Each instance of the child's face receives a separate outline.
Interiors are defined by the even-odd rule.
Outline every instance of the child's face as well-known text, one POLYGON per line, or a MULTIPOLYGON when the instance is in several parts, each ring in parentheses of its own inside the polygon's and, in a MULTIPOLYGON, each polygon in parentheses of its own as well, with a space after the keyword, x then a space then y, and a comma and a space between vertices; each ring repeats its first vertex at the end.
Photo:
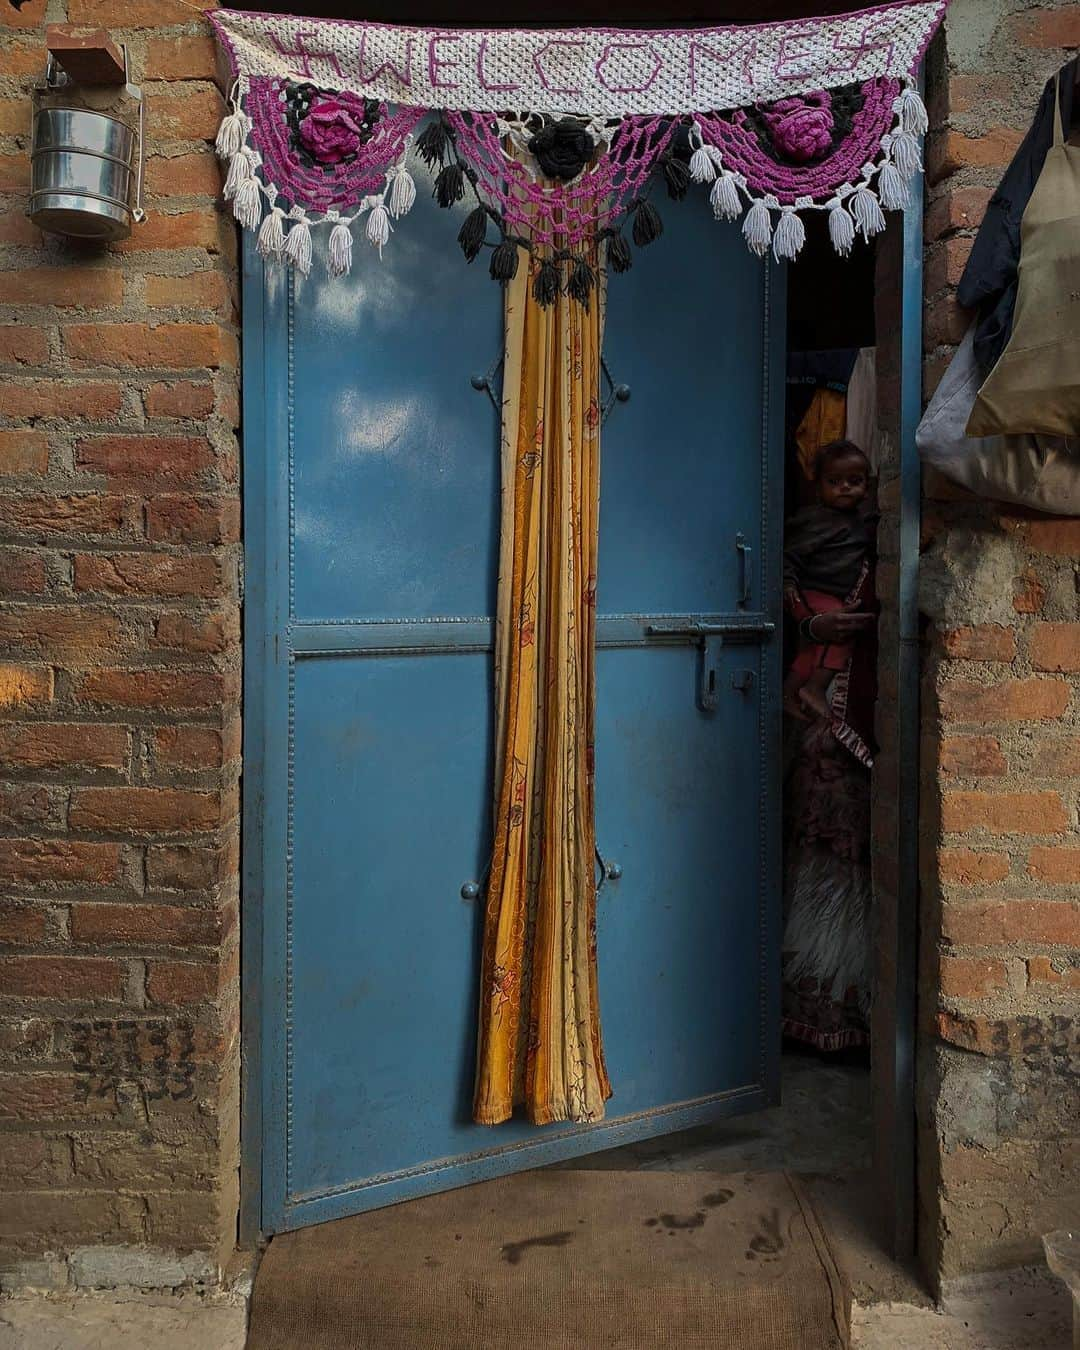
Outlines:
POLYGON ((868 477, 866 462, 861 455, 845 454, 835 456, 829 460, 818 481, 818 496, 822 504, 841 511, 855 511, 867 495, 868 477))

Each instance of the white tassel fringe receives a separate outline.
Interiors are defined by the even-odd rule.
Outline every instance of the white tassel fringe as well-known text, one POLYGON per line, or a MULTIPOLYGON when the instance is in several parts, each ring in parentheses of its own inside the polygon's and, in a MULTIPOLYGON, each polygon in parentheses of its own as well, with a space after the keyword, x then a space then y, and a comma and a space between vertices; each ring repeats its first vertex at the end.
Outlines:
POLYGON ((262 207, 260 184, 254 177, 248 177, 241 182, 237 188, 233 200, 233 210, 235 218, 246 229, 253 230, 258 227, 261 215, 262 207))
POLYGON ((232 200, 240 186, 240 184, 254 175, 254 157, 251 151, 242 146, 232 157, 230 161, 223 194, 226 200, 232 200))
POLYGON ((372 209, 369 216, 366 232, 368 241, 378 249, 381 259, 383 247, 389 242, 391 228, 389 212, 385 204, 380 201, 372 209))
POLYGON ((764 257, 768 250, 772 237, 772 225, 769 210, 763 201, 755 200, 747 214, 743 226, 743 236, 750 250, 760 257, 764 257))
POLYGON ((402 162, 391 170, 392 180, 389 205, 390 214, 398 220, 407 213, 415 203, 416 195, 415 181, 402 162))
POLYGON ((893 162, 904 179, 909 179, 922 168, 920 151, 917 137, 913 132, 901 131, 894 137, 891 152, 893 162))
POLYGON ((283 258, 294 266, 305 277, 310 274, 312 259, 312 243, 309 225, 307 219, 302 217, 295 220, 286 238, 282 252, 283 258))
POLYGON ((882 165, 878 177, 878 193, 882 207, 886 210, 903 210, 906 204, 908 194, 905 182, 896 165, 886 160, 882 165))
POLYGON ((917 90, 912 85, 904 88, 900 96, 900 120, 901 130, 917 136, 925 135, 928 130, 928 117, 924 102, 917 90))
POLYGON ((850 208, 857 227, 865 240, 885 230, 886 224, 884 216, 877 198, 866 185, 861 185, 852 196, 850 208))
POLYGON ((855 240, 855 228, 851 216, 838 199, 830 208, 828 221, 830 238, 835 251, 842 257, 849 257, 855 240))
POLYGON ((804 223, 795 210, 787 207, 782 213, 777 225, 773 240, 773 256, 778 262, 784 260, 793 261, 805 244, 806 233, 804 223))
POLYGON ((223 159, 231 159, 243 145, 246 128, 244 115, 237 109, 225 116, 220 125, 215 142, 217 154, 223 159))
POLYGON ((280 262, 285 240, 284 225, 285 215, 280 207, 274 206, 266 217, 260 230, 256 245, 258 253, 265 259, 280 262))
POLYGON ((722 172, 715 182, 710 194, 710 200, 715 218, 719 220, 735 220, 741 212, 741 203, 735 176, 728 172, 722 172))
POLYGON ((331 231, 328 243, 327 273, 332 278, 339 278, 349 274, 352 264, 352 234, 349 225, 344 222, 337 222, 331 231))

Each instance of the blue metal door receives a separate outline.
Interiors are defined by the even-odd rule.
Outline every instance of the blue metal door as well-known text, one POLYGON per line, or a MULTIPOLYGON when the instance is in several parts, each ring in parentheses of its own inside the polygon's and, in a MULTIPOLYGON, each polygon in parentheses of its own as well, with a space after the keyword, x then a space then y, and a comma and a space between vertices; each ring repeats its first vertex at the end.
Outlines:
POLYGON ((605 360, 629 401, 613 400, 603 437, 597 727, 598 844, 607 868, 599 898, 600 999, 605 1043, 615 1094, 601 1125, 476 1127, 470 1120, 481 907, 461 894, 483 871, 490 840, 492 623, 497 569, 498 433, 495 409, 471 378, 492 368, 501 348, 501 294, 479 267, 467 268, 452 244, 457 224, 422 197, 380 262, 366 256, 346 282, 291 278, 245 255, 245 454, 247 529, 246 988, 248 1027, 245 1130, 249 1201, 262 1191, 255 1222, 274 1232, 768 1105, 778 1094, 778 658, 779 458, 783 363, 782 278, 694 200, 665 212, 665 237, 609 288, 605 360))

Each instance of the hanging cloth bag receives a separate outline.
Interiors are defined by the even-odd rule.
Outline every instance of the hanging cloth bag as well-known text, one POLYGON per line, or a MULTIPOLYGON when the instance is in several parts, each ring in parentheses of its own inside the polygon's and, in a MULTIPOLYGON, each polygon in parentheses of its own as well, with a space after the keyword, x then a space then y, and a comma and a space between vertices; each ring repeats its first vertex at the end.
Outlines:
POLYGON ((1011 339, 979 392, 967 426, 969 436, 1035 433, 1054 436, 1080 436, 1080 171, 1080 148, 1066 144, 1061 119, 1059 79, 1055 84, 1054 113, 1054 139, 1022 220, 1017 302, 1011 339))
POLYGON ((971 326, 942 378, 916 431, 916 443, 922 460, 954 482, 983 497, 1020 504, 1049 514, 1080 516, 1080 439, 1037 435, 969 437, 965 430, 981 378, 973 347, 977 325, 971 326))

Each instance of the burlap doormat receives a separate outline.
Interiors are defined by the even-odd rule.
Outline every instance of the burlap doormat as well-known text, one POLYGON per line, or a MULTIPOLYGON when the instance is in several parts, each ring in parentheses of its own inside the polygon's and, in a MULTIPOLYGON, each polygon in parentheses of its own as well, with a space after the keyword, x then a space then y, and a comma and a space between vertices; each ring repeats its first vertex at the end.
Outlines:
POLYGON ((489 1182, 274 1238, 262 1261, 254 1284, 248 1350, 594 1350, 713 1350, 848 1350, 851 1295, 806 1194, 795 1180, 783 1174, 546 1171, 489 1182))

